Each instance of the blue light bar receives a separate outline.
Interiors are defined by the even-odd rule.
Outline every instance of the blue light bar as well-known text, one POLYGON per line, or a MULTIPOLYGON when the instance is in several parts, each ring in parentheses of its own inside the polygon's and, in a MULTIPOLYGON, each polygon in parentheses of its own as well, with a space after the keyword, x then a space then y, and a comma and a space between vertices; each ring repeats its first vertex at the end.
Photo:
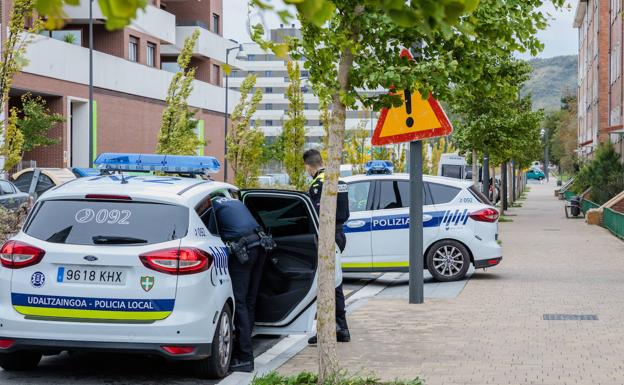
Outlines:
POLYGON ((94 162, 99 170, 114 171, 155 171, 167 173, 187 173, 194 174, 217 173, 220 169, 220 163, 216 158, 208 156, 193 156, 146 154, 119 153, 101 153, 94 162))
POLYGON ((378 160, 374 160, 366 163, 364 167, 365 171, 367 175, 374 174, 392 174, 394 169, 393 165, 391 161, 378 160))

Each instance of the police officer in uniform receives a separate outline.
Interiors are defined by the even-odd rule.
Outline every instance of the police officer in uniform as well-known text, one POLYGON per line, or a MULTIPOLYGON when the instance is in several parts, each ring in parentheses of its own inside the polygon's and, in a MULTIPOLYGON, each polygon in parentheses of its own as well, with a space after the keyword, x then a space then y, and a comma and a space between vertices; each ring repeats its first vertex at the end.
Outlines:
POLYGON ((236 310, 234 319, 235 337, 230 370, 235 371, 250 372, 254 371, 254 361, 252 341, 252 332, 255 320, 255 304, 266 255, 265 251, 274 247, 272 239, 264 234, 260 226, 244 204, 239 200, 222 197, 214 200, 213 205, 217 228, 222 239, 228 247, 228 262, 229 274, 231 278, 236 310))
MULTIPOLYGON (((307 172, 313 179, 309 189, 309 195, 318 214, 320 211, 320 204, 323 185, 325 177, 325 171, 322 158, 320 152, 314 149, 310 149, 303 154, 303 158, 305 166, 307 172)), ((335 241, 342 253, 346 246, 346 237, 343 230, 344 223, 348 220, 349 216, 348 187, 344 182, 339 182, 336 213, 336 222, 335 241)), ((342 283, 336 289, 335 293, 336 299, 336 330, 338 342, 350 342, 350 335, 346 319, 345 300, 342 283)), ((308 343, 313 344, 317 343, 317 336, 315 335, 308 340, 308 343)))

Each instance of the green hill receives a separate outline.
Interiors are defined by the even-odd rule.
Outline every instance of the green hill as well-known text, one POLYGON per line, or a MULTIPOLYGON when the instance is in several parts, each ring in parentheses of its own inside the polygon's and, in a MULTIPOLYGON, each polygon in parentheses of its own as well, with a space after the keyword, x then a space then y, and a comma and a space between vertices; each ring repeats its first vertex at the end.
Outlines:
POLYGON ((576 93, 577 85, 577 55, 569 55, 567 56, 558 56, 544 59, 536 58, 529 61, 533 69, 531 76, 523 88, 522 93, 524 95, 531 92, 533 105, 535 109, 543 108, 547 110, 558 110, 560 107, 560 100, 563 95, 571 93, 576 93))

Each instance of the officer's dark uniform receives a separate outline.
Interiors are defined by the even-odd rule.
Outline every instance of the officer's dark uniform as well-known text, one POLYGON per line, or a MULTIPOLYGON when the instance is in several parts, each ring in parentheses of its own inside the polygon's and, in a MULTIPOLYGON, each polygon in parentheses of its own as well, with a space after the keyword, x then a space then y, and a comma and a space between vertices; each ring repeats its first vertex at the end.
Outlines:
MULTIPOLYGON (((336 214, 336 222, 335 241, 342 253, 346 246, 346 237, 343 228, 344 223, 349 219, 348 185, 345 182, 339 181, 338 188, 336 214)), ((348 333, 348 327, 346 319, 345 300, 342 283, 336 289, 335 293, 336 299, 336 321, 338 334, 341 330, 348 333)), ((323 185, 325 178, 325 169, 321 168, 314 176, 309 189, 309 194, 316 211, 320 214, 320 204, 323 185)), ((339 339, 342 337, 339 335, 339 339)))
POLYGON ((259 238, 256 233, 260 226, 244 204, 239 200, 224 198, 220 198, 213 202, 213 206, 220 236, 225 242, 236 242, 243 238, 248 239, 247 248, 247 253, 249 260, 243 263, 234 255, 229 254, 228 259, 229 274, 231 278, 236 310, 234 319, 235 337, 233 359, 253 363, 253 351, 251 335, 255 320, 255 304, 266 254, 264 250, 260 245, 259 238))

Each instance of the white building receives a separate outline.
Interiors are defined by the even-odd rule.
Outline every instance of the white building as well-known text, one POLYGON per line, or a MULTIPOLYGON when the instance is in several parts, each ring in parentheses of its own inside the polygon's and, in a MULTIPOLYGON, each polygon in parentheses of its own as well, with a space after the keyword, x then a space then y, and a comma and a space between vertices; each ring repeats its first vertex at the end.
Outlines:
MULTIPOLYGON (((287 60, 276 57, 272 52, 265 52, 256 43, 245 43, 243 52, 239 53, 237 57, 237 67, 242 69, 232 71, 229 81, 230 90, 238 90, 245 77, 249 74, 257 75, 256 87, 263 91, 263 97, 254 117, 270 142, 279 136, 288 110, 288 100, 285 94, 290 82, 287 72, 287 60)), ((303 61, 299 61, 303 80, 302 85, 304 96, 304 114, 306 118, 306 147, 315 147, 321 145, 324 132, 320 119, 319 101, 305 81, 309 75, 304 68, 303 61)), ((361 121, 366 121, 366 128, 372 133, 377 122, 377 113, 364 110, 347 112, 346 129, 355 129, 361 121)), ((283 41, 282 36, 300 36, 300 32, 295 26, 288 28, 281 27, 271 30, 271 40, 278 42, 283 41)))

